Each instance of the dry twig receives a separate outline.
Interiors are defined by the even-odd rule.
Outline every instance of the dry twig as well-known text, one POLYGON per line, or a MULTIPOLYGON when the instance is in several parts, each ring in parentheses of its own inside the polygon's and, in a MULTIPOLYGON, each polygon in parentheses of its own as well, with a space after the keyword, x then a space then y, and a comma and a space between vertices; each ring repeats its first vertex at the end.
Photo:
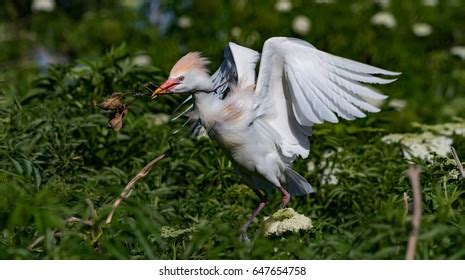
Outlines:
MULTIPOLYGON (((31 251, 32 250, 38 245, 42 243, 45 239, 45 235, 42 235, 33 240, 34 241, 26 248, 31 251)), ((57 229, 53 229, 51 232, 51 236, 54 237, 61 237, 65 235, 65 233, 63 232, 57 231, 57 229)), ((86 235, 81 233, 77 233, 78 236, 84 239, 86 239, 86 235)))
MULTIPOLYGON (((74 216, 71 216, 64 220, 66 224, 70 224, 81 223, 87 226, 93 226, 94 222, 91 220, 84 220, 74 216)), ((29 251, 30 250, 34 249, 35 247, 44 241, 46 235, 42 235, 34 239, 32 243, 27 247, 29 251)), ((50 232, 53 237, 62 236, 63 234, 62 232, 58 231, 56 230, 58 229, 54 229, 50 232)))
POLYGON ((417 242, 420 229, 422 210, 421 186, 420 185, 420 169, 417 167, 410 167, 407 173, 410 180, 410 183, 412 187, 413 195, 413 205, 412 228, 407 245, 406 258, 407 260, 411 260, 415 259, 417 242))
POLYGON ((463 179, 464 177, 465 179, 465 171, 463 166, 460 160, 454 147, 451 147, 451 152, 456 163, 458 169, 463 179))
MULTIPOLYGON (((31 250, 39 244, 45 239, 45 235, 42 235, 40 236, 33 241, 27 248, 29 249, 27 250, 31 250)), ((55 230, 51 232, 53 233, 52 234, 56 233, 55 232, 55 230)))
MULTIPOLYGON (((71 216, 64 220, 65 224, 70 224, 81 223, 87 226, 93 226, 95 222, 91 219, 84 220, 80 218, 73 216, 71 216)), ((30 250, 34 249, 35 247, 44 241, 46 235, 42 235, 34 239, 32 243, 27 247, 29 251, 30 250)), ((87 198, 86 201, 88 205, 90 210, 91 210, 92 218, 97 218, 98 216, 97 212, 94 207, 90 199, 87 198)), ((56 230, 58 229, 53 229, 52 232, 52 236, 55 236, 54 237, 63 235, 63 233, 58 231, 56 230)))
MULTIPOLYGON (((114 213, 124 199, 128 196, 130 192, 138 181, 144 177, 149 173, 156 163, 169 156, 172 154, 172 148, 170 144, 170 148, 161 155, 157 157, 151 161, 141 170, 138 173, 125 187, 120 195, 116 200, 113 205, 112 211, 111 211, 106 220, 107 224, 111 223, 114 213)), ((92 203, 90 199, 85 199, 90 209, 92 218, 87 220, 84 220, 80 218, 73 216, 68 217, 65 221, 66 224, 70 224, 81 223, 88 226, 93 226, 94 224, 93 218, 94 219, 98 218, 98 214, 92 203)), ((28 247, 28 250, 31 250, 44 241, 46 235, 42 235, 34 239, 28 247)), ((61 236, 63 233, 53 229, 52 232, 52 236, 61 236)), ((98 237, 94 238, 93 242, 96 247, 96 250, 99 250, 99 244, 97 243, 98 237)))
POLYGON ((124 199, 127 198, 127 197, 137 182, 148 174, 156 163, 167 157, 171 155, 171 149, 168 150, 168 151, 157 157, 151 161, 141 170, 138 173, 125 187, 119 196, 115 201, 112 207, 112 211, 109 214, 106 220, 107 224, 111 223, 114 214, 116 210, 124 199))
POLYGON ((81 223, 90 226, 91 226, 95 223, 91 220, 83 220, 79 218, 72 216, 68 218, 64 221, 68 224, 81 223))

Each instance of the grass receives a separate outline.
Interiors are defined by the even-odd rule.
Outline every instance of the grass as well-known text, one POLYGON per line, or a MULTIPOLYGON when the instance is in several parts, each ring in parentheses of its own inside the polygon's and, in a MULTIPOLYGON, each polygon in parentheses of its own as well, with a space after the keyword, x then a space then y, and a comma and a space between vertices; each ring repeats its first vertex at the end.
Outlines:
MULTIPOLYGON (((133 32, 134 41, 126 38, 110 43, 98 41, 92 50, 75 45, 69 63, 52 66, 42 75, 35 68, 7 69, 1 74, 0 119, 0 258, 5 259, 403 259, 410 230, 410 214, 404 214, 403 193, 413 196, 405 172, 410 164, 402 157, 402 145, 386 145, 380 139, 387 134, 420 131, 411 122, 437 124, 452 121, 455 117, 465 118, 463 61, 447 52, 452 45, 464 45, 462 6, 454 7, 442 2, 435 8, 419 6, 407 1, 393 1, 389 10, 398 18, 398 27, 394 30, 370 26, 370 16, 381 9, 367 1, 358 1, 361 8, 356 16, 347 12, 350 7, 341 1, 325 6, 295 1, 295 9, 289 14, 273 17, 273 5, 260 6, 262 12, 256 13, 260 3, 251 3, 252 9, 246 12, 228 2, 213 1, 209 9, 204 9, 209 1, 200 1, 190 9, 176 8, 176 13, 192 15, 200 8, 204 13, 227 10, 228 27, 240 25, 244 33, 238 38, 197 38, 223 30, 224 19, 216 18, 207 26, 205 17, 195 18, 194 26, 188 30, 174 28, 166 41, 146 30, 133 32), (259 49, 263 40, 272 35, 298 36, 289 28, 293 16, 301 13, 310 17, 314 25, 310 34, 304 37, 321 49, 404 73, 397 83, 381 88, 392 97, 406 99, 407 107, 399 112, 384 104, 382 112, 357 121, 316 127, 311 140, 311 160, 316 166, 314 171, 307 168, 308 160, 297 160, 295 167, 318 190, 315 195, 292 198, 290 206, 313 220, 313 230, 279 237, 265 237, 260 232, 263 217, 272 215, 278 208, 280 197, 277 192, 267 192, 268 205, 249 231, 254 243, 250 247, 237 240, 240 227, 257 203, 255 196, 236 176, 229 162, 215 144, 206 138, 194 139, 173 137, 172 132, 183 124, 183 120, 166 123, 159 121, 160 114, 170 113, 182 98, 165 96, 152 102, 147 98, 133 104, 119 134, 106 128, 108 116, 96 104, 115 91, 132 91, 147 82, 161 82, 180 51, 169 50, 163 55, 163 45, 178 43, 190 49, 204 50, 218 63, 222 47, 228 39, 259 49), (149 161, 169 147, 173 143, 174 155, 162 161, 137 186, 116 212, 112 224, 106 225, 105 220, 115 199, 129 180, 149 161), (410 31, 411 22, 428 21, 435 30, 429 38, 417 38, 410 31), (158 67, 133 65, 134 49, 147 50, 158 67), (337 166, 337 185, 324 184, 322 177, 328 166, 337 166), (92 221, 92 224, 65 222, 71 216, 92 221), (258 40, 246 44, 248 37, 256 30, 261 31, 258 40), (128 43, 106 52, 102 50, 121 41, 128 43), (142 43, 142 37, 152 43, 156 53, 142 43), (31 248, 31 243, 43 236, 43 240, 31 248)), ((417 254, 418 259, 465 259, 464 181, 451 177, 449 171, 456 169, 451 159, 438 157, 432 162, 413 159, 422 168, 423 212, 417 254)), ((121 11, 104 13, 94 12, 87 22, 103 18, 117 22, 121 11)), ((454 145, 461 159, 465 158, 465 139, 454 135, 454 145)), ((80 27, 69 35, 92 33, 84 21, 79 21, 80 27)), ((38 35, 43 36, 41 18, 35 18, 38 35)), ((134 20, 126 17, 120 21, 134 20)))

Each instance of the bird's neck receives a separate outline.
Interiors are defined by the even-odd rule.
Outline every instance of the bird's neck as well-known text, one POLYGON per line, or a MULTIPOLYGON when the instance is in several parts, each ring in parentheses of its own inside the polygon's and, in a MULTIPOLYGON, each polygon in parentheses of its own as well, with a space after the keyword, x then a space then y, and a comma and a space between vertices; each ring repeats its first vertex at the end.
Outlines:
POLYGON ((212 96, 213 96, 212 91, 214 90, 213 85, 211 78, 207 75, 198 80, 198 83, 197 88, 202 89, 198 91, 193 93, 194 101, 198 104, 202 103, 212 96))
POLYGON ((194 102, 196 107, 200 106, 201 107, 208 106, 208 103, 212 103, 211 102, 213 98, 217 98, 215 95, 210 92, 204 91, 199 91, 193 94, 194 102))
POLYGON ((204 127, 209 130, 213 127, 216 121, 218 108, 222 106, 219 104, 221 101, 216 94, 204 92, 198 92, 193 94, 194 102, 194 107, 195 113, 200 119, 204 127))
POLYGON ((218 99, 217 95, 213 93, 214 87, 211 78, 207 73, 196 81, 198 83, 196 88, 201 89, 194 93, 193 94, 194 103, 194 107, 198 114, 201 120, 204 124, 208 123, 213 111, 216 106, 216 102, 218 99))
POLYGON ((204 93, 208 93, 212 91, 213 89, 213 83, 209 74, 205 71, 202 73, 197 75, 197 80, 196 78, 194 88, 200 89, 197 91, 199 92, 195 92, 193 96, 204 93))

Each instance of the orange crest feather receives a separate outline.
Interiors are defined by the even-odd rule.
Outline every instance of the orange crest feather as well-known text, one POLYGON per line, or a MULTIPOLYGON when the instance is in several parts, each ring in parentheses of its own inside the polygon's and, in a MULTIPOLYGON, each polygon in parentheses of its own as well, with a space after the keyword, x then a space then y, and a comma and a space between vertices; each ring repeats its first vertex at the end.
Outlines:
POLYGON ((187 72, 194 70, 199 70, 207 72, 206 66, 211 62, 206 58, 202 57, 200 52, 189 52, 180 59, 173 67, 170 73, 170 77, 176 77, 182 75, 187 72))

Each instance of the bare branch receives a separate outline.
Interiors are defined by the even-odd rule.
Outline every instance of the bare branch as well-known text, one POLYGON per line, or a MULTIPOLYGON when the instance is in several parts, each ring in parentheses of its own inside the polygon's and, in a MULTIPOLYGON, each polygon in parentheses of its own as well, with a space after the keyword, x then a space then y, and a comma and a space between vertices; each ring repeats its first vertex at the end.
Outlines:
POLYGON ((409 197, 405 191, 403 194, 404 213, 404 218, 408 215, 409 209, 409 197))
POLYGON ((151 170, 156 163, 169 156, 171 152, 171 148, 170 150, 152 160, 141 170, 138 173, 125 187, 122 192, 119 196, 115 201, 113 205, 112 210, 109 214, 106 220, 106 224, 112 223, 111 222, 114 214, 116 210, 124 199, 127 198, 127 197, 138 181, 146 176, 151 170))
POLYGON ((408 177, 409 177, 412 188, 413 194, 413 205, 412 228, 408 242, 406 254, 406 259, 411 260, 415 259, 417 242, 420 229, 422 213, 422 200, 421 196, 420 175, 420 169, 417 167, 411 166, 407 172, 408 177))
POLYGON ((465 179, 465 171, 463 166, 460 160, 454 147, 451 146, 451 152, 456 163, 458 169, 463 179, 464 177, 465 179))
POLYGON ((45 235, 42 235, 40 236, 33 241, 27 248, 29 249, 27 250, 32 250, 32 249, 43 241, 45 237, 45 235))

